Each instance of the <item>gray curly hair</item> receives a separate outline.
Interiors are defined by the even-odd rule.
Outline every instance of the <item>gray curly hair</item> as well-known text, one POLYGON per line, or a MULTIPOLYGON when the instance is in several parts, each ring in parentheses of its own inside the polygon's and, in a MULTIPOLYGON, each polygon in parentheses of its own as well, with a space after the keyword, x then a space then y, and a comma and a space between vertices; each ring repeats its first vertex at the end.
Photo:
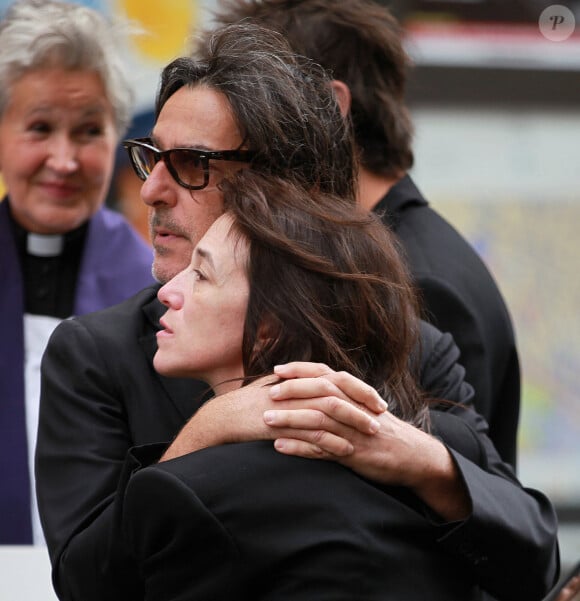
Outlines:
POLYGON ((122 137, 128 126, 131 118, 134 96, 124 72, 121 47, 122 36, 130 31, 128 25, 120 22, 114 23, 98 12, 89 8, 71 3, 42 0, 19 0, 9 8, 0 23, 0 117, 5 110, 10 98, 11 86, 30 70, 55 67, 95 71, 101 78, 108 98, 113 108, 117 133, 122 137))

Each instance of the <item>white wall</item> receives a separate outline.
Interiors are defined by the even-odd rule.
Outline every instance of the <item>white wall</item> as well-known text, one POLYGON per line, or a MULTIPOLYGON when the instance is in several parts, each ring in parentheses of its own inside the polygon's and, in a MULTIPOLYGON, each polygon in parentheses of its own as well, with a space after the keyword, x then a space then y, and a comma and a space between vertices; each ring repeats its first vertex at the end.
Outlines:
POLYGON ((50 566, 46 547, 18 546, 0 546, 0 600, 5 601, 58 601, 53 590, 50 577, 50 566))

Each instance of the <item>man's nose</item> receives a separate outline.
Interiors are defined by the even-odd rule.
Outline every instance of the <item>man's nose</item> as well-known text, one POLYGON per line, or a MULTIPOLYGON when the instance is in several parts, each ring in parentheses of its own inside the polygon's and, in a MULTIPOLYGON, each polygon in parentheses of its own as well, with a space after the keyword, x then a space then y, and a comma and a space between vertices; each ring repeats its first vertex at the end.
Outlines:
POLYGON ((142 185, 140 194, 143 201, 146 205, 153 207, 157 207, 162 205, 173 206, 177 203, 179 185, 172 177, 163 161, 158 161, 155 165, 147 178, 142 185))

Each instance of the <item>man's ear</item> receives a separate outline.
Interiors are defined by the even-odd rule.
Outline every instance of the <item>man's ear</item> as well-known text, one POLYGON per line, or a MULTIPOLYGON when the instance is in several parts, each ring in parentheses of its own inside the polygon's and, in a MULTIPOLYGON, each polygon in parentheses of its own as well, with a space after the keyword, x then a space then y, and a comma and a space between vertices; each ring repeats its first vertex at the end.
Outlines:
POLYGON ((334 91, 336 98, 340 108, 340 111, 343 117, 347 116, 350 110, 351 106, 351 93, 349 88, 346 83, 340 80, 331 80, 331 86, 334 91))

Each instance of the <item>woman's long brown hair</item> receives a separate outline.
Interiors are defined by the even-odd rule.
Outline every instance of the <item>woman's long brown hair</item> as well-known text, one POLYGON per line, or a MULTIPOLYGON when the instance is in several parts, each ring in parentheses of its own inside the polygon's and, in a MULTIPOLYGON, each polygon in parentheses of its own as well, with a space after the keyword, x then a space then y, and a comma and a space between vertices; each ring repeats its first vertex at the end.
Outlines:
POLYGON ((374 387, 389 402, 389 410, 400 418, 424 428, 428 421, 426 405, 410 370, 411 354, 418 341, 417 303, 409 275, 400 257, 395 238, 375 216, 358 209, 353 202, 314 190, 307 190, 289 180, 263 176, 245 169, 223 185, 225 208, 234 218, 234 231, 250 240, 248 271, 250 294, 243 339, 244 374, 248 378, 270 373, 275 365, 292 361, 323 362, 336 371, 347 371, 374 387))

